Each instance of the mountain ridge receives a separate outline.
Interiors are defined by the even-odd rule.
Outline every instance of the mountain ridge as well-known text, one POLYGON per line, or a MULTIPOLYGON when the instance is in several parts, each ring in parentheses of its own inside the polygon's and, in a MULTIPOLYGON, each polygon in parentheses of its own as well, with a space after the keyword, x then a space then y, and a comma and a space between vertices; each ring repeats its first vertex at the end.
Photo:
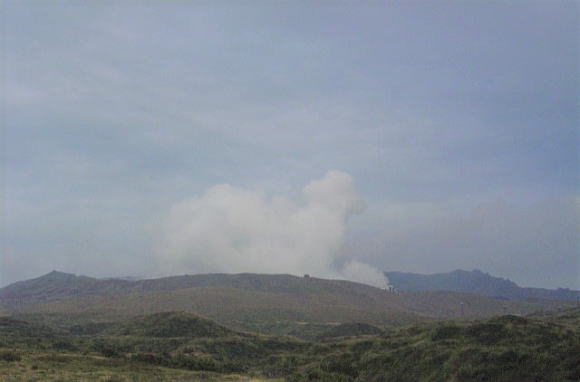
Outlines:
POLYGON ((289 333, 302 328, 304 324, 327 325, 354 322, 383 326, 394 326, 431 320, 464 318, 468 319, 488 317, 504 313, 520 314, 571 307, 575 303, 549 300, 523 301, 506 301, 478 295, 455 292, 436 292, 390 291, 345 280, 330 280, 289 275, 244 274, 209 274, 185 275, 143 280, 99 279, 55 272, 37 278, 15 283, 0 289, 0 313, 4 315, 41 315, 46 319, 57 321, 74 317, 81 322, 102 322, 167 311, 186 311, 212 319, 232 329, 256 331, 267 334, 289 333))
POLYGON ((527 287, 521 287, 511 280, 494 276, 477 269, 470 271, 458 269, 447 273, 421 274, 405 272, 384 272, 390 283, 394 288, 404 291, 450 291, 476 294, 496 298, 504 298, 514 300, 524 300, 537 298, 551 300, 576 300, 580 298, 580 291, 572 290, 565 288, 551 289, 527 287))

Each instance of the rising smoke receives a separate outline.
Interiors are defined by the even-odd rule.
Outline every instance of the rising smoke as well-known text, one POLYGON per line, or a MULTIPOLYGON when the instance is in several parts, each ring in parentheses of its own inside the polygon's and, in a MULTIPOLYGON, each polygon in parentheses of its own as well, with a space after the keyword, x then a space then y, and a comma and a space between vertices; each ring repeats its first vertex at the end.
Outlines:
POLYGON ((386 284, 382 272, 370 266, 353 260, 336 270, 335 265, 341 248, 349 217, 362 211, 363 204, 354 186, 352 178, 349 174, 338 171, 330 171, 321 179, 313 181, 303 188, 300 200, 295 201, 282 196, 268 197, 261 191, 249 190, 225 184, 210 187, 201 197, 192 197, 173 206, 163 225, 164 234, 158 252, 160 263, 164 272, 173 274, 222 272, 285 273, 300 275, 307 273, 318 277, 347 279, 382 287, 386 284))

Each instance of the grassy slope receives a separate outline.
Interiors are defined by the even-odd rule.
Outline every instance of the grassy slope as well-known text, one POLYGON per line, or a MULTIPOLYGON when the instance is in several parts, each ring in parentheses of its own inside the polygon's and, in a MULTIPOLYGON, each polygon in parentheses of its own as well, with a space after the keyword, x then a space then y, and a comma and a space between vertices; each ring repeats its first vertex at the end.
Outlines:
POLYGON ((278 293, 239 289, 228 287, 195 287, 171 291, 147 292, 105 296, 93 296, 28 306, 19 309, 19 313, 42 313, 79 314, 101 320, 109 320, 171 310, 181 310, 193 312, 215 320, 233 328, 258 330, 273 323, 299 323, 308 322, 331 323, 354 321, 365 321, 378 324, 400 324, 419 321, 419 317, 402 309, 383 296, 363 296, 359 298, 326 293, 322 293, 300 296, 278 293))
POLYGON ((344 323, 331 328, 323 332, 317 336, 317 339, 326 339, 342 337, 347 337, 369 335, 378 335, 383 333, 383 330, 375 326, 369 324, 361 323, 344 323))
POLYGON ((209 320, 187 312, 163 312, 145 316, 133 318, 107 329, 106 333, 110 335, 131 336, 160 337, 177 337, 206 338, 230 336, 236 333, 209 320))
POLYGON ((482 321, 425 323, 387 330, 382 334, 335 338, 316 342, 302 341, 290 338, 234 333, 198 317, 181 312, 150 316, 115 324, 117 328, 131 328, 128 332, 110 329, 95 335, 75 335, 35 324, 7 319, 0 321, 0 376, 1 380, 93 381, 104 380, 108 376, 115 376, 117 381, 142 381, 153 375, 159 381, 218 380, 247 380, 251 378, 283 378, 289 381, 356 381, 360 382, 397 381, 467 382, 472 381, 578 381, 580 377, 580 310, 576 309, 548 316, 538 315, 527 318, 516 316, 502 316, 482 321), (183 330, 183 323, 209 329, 201 335, 198 330, 183 330), (149 331, 157 327, 174 330, 160 335, 149 331), (20 360, 2 361, 5 354, 20 355, 20 360))
POLYGON ((474 319, 506 313, 525 314, 539 310, 573 306, 575 302, 543 301, 509 301, 453 292, 413 292, 389 293, 377 288, 346 281, 311 278, 307 279, 288 275, 228 274, 188 275, 141 281, 101 280, 54 272, 39 278, 14 284, 0 290, 0 301, 9 306, 5 313, 20 314, 27 319, 64 327, 78 324, 79 332, 94 333, 106 327, 108 322, 141 315, 176 310, 192 312, 211 319, 233 329, 259 332, 265 334, 292 335, 307 339, 314 338, 322 332, 340 323, 361 322, 386 327, 439 319, 474 319))
POLYGON ((399 295, 387 293, 379 289, 367 287, 361 288, 355 287, 347 294, 343 288, 337 290, 315 289, 303 293, 289 292, 269 292, 261 290, 206 286, 180 289, 80 297, 21 307, 18 311, 22 313, 54 313, 57 320, 76 318, 97 321, 106 321, 165 311, 178 310, 193 312, 212 319, 227 326, 241 330, 251 330, 269 334, 290 334, 305 328, 309 324, 333 325, 346 322, 363 322, 384 326, 394 326, 433 319, 461 318, 461 302, 466 318, 476 318, 505 313, 532 313, 550 304, 550 309, 561 305, 556 302, 533 303, 497 300, 485 297, 449 292, 406 292, 399 295))
POLYGON ((124 360, 111 359, 100 356, 69 354, 58 354, 39 352, 27 352, 22 357, 21 361, 15 362, 0 362, 0 380, 7 382, 39 381, 46 382, 130 382, 147 382, 152 381, 169 382, 182 381, 199 382, 203 381, 212 382, 224 381, 239 382, 278 382, 282 379, 259 378, 234 374, 227 374, 179 369, 141 363, 131 363, 124 360))

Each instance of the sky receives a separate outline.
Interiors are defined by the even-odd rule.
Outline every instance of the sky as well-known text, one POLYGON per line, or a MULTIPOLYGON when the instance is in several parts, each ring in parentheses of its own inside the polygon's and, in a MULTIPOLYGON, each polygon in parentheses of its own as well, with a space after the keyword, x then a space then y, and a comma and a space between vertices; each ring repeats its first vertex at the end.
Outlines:
POLYGON ((6 1, 1 3, 0 90, 1 135, 0 286, 55 270, 92 276, 152 276, 214 272, 311 273, 320 277, 343 278, 375 284, 380 270, 432 273, 475 268, 526 286, 580 288, 578 112, 579 102, 579 4, 573 1, 294 1, 131 1, 6 1))

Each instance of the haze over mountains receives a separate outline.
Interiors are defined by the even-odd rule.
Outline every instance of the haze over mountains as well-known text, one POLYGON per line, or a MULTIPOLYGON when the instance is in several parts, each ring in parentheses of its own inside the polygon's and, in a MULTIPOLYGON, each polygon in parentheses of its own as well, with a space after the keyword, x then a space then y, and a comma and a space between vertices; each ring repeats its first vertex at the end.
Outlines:
POLYGON ((476 294, 493 297, 498 297, 518 300, 530 298, 536 298, 558 300, 575 300, 580 298, 580 291, 561 288, 553 289, 521 287, 509 279, 499 278, 483 272, 479 270, 468 271, 460 270, 456 270, 451 272, 426 275, 422 274, 399 272, 383 272, 393 287, 398 289, 408 291, 452 291, 476 294))

